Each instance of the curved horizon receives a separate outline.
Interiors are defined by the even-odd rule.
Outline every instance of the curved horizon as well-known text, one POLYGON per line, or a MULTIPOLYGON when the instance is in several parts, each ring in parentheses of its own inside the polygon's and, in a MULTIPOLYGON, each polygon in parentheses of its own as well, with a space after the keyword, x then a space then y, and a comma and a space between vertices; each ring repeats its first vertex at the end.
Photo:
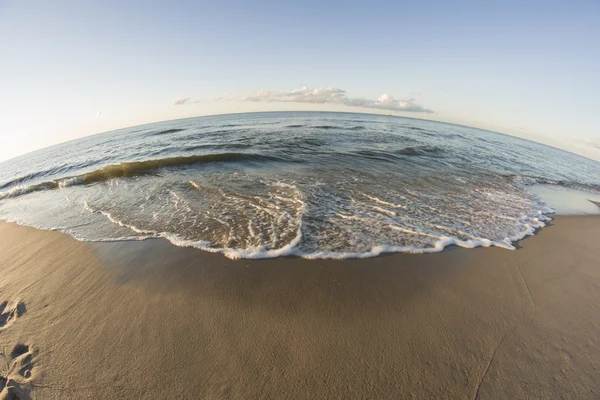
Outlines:
POLYGON ((379 113, 364 111, 331 111, 309 110, 275 110, 271 111, 245 111, 202 115, 157 121, 121 127, 101 132, 93 133, 56 143, 29 151, 6 159, 0 159, 0 164, 37 152, 91 137, 101 135, 112 133, 123 130, 146 126, 156 124, 219 116, 278 113, 320 113, 370 115, 382 117, 390 117, 423 121, 468 128, 475 129, 496 134, 508 136, 546 146, 585 158, 592 161, 600 163, 600 155, 596 158, 574 151, 537 140, 516 135, 478 127, 455 123, 424 118, 420 118, 386 113, 379 113))

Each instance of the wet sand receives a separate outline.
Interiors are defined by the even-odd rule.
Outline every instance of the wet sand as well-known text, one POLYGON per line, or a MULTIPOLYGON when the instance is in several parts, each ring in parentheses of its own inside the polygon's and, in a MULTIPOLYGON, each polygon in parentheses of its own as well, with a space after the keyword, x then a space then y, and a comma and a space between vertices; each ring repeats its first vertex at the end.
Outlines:
POLYGON ((422 255, 394 254, 365 260, 313 261, 290 258, 234 261, 198 250, 178 248, 163 240, 94 244, 78 242, 64 234, 0 223, 0 345, 5 363, 0 359, 0 387, 7 385, 0 396, 39 399, 175 399, 430 398, 482 399, 503 398, 599 398, 600 390, 600 217, 557 217, 548 228, 520 242, 516 252, 497 248, 460 249, 452 247, 441 253, 422 255))

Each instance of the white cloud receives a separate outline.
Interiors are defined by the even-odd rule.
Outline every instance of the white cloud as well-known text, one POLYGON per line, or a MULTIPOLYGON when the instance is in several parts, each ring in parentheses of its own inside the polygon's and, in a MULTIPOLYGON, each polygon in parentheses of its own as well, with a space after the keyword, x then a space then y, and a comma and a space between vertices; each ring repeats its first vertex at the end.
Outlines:
POLYGON ((102 111, 98 111, 96 114, 96 117, 100 117, 102 115, 102 111))
POLYGON ((255 102, 287 102, 310 103, 322 104, 327 103, 334 103, 343 104, 346 98, 345 90, 330 87, 326 88, 309 89, 306 85, 301 88, 290 92, 278 91, 270 91, 260 90, 239 96, 233 95, 233 100, 237 100, 255 102))
MULTIPOLYGON (((228 94, 212 99, 212 101, 231 101, 254 102, 287 102, 321 104, 337 104, 349 106, 396 111, 434 113, 415 102, 415 98, 403 99, 397 98, 388 94, 383 94, 377 99, 355 98, 349 97, 345 90, 331 87, 311 89, 306 86, 300 88, 289 92, 283 91, 269 91, 263 89, 243 94, 228 94)), ((182 102, 172 104, 185 104, 189 99, 178 99, 182 102)))
POLYGON ((375 100, 360 98, 352 98, 348 96, 345 90, 331 87, 311 89, 304 85, 302 88, 294 90, 290 92, 280 91, 272 91, 260 90, 239 96, 228 97, 233 100, 256 102, 291 102, 321 104, 343 104, 349 106, 353 106, 398 111, 419 112, 432 113, 432 111, 427 109, 416 103, 414 99, 400 99, 387 94, 384 94, 375 100))
POLYGON ((176 105, 182 105, 188 103, 188 102, 191 98, 187 97, 189 98, 177 98, 172 100, 171 103, 171 104, 176 105))
POLYGON ((387 94, 384 94, 376 100, 362 99, 363 98, 347 99, 344 103, 346 105, 380 109, 396 111, 415 112, 433 113, 433 111, 425 108, 419 104, 415 103, 415 99, 412 98, 408 99, 400 99, 387 94))

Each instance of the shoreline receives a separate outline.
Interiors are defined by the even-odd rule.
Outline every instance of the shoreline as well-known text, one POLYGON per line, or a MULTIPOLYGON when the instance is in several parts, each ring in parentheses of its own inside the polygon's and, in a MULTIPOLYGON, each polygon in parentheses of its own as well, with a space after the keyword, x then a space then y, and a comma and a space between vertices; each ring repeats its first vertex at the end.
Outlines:
MULTIPOLYGON (((77 241, 93 245, 99 245, 153 241, 164 241, 175 247, 194 250, 209 254, 217 254, 232 260, 250 261, 265 260, 282 258, 287 259, 301 259, 309 261, 328 260, 364 260, 396 254, 406 254, 419 255, 440 253, 456 247, 465 249, 486 248, 494 247, 509 250, 519 249, 519 242, 537 234, 542 229, 551 225, 553 218, 557 215, 553 212, 541 213, 538 225, 527 225, 527 229, 512 237, 504 238, 511 243, 483 238, 476 238, 464 240, 448 237, 440 237, 433 247, 417 248, 383 245, 373 247, 369 252, 355 253, 348 252, 330 253, 324 251, 299 255, 295 251, 295 246, 286 245, 282 248, 266 250, 252 250, 229 248, 200 247, 195 245, 191 241, 177 238, 174 234, 158 233, 156 237, 126 238, 111 240, 88 240, 75 238, 68 233, 58 229, 47 229, 21 224, 17 222, 0 219, 0 224, 12 224, 21 227, 44 231, 64 234, 77 241), (240 254, 251 255, 246 257, 231 257, 227 254, 240 254), (261 254, 269 254, 265 257, 261 254)), ((574 217, 595 215, 597 214, 565 214, 574 217)), ((587 200, 596 205, 600 210, 600 203, 587 200)), ((295 236, 292 242, 299 241, 299 236, 295 236)), ((120 223, 110 220, 116 224, 120 223)), ((299 231, 298 235, 303 236, 299 231)))
POLYGON ((166 240, 105 243, 80 242, 61 232, 44 231, 0 221, 0 303, 7 302, 2 313, 22 307, 0 326, 0 345, 9 353, 20 344, 28 350, 8 361, 27 367, 28 376, 0 371, 0 376, 12 379, 28 399, 80 398, 306 398, 550 398, 565 397, 594 398, 600 394, 597 372, 600 367, 600 271, 596 266, 600 257, 600 216, 553 216, 547 227, 517 242, 515 251, 495 247, 467 249, 450 246, 441 252, 426 254, 387 253, 370 259, 313 260, 291 257, 255 260, 233 260, 197 249, 177 247, 166 240))

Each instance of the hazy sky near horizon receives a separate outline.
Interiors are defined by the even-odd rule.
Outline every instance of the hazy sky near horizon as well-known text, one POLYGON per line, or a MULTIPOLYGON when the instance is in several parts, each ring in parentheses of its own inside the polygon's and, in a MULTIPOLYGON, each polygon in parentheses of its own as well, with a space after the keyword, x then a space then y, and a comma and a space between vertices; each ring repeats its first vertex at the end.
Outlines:
POLYGON ((600 51, 600 1, 595 0, 555 1, 381 1, 376 3, 347 1, 194 1, 166 2, 140 1, 0 1, 0 160, 81 136, 149 122, 219 113, 277 110, 318 110, 376 112, 437 120, 478 127, 529 138, 600 160, 600 120, 598 106, 600 51))

